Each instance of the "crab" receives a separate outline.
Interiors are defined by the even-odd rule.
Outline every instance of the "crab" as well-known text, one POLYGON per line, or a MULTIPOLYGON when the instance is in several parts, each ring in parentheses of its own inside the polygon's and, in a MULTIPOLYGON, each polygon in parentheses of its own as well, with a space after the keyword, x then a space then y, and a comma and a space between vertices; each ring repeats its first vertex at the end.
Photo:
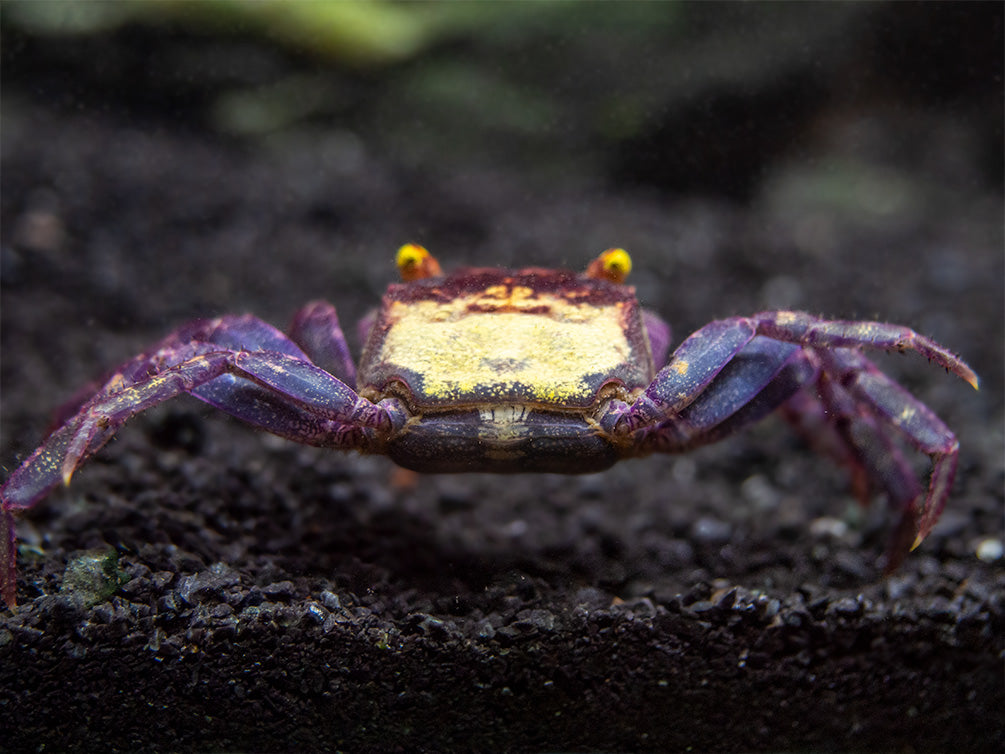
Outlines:
POLYGON ((104 445, 130 417, 185 392, 255 427, 304 444, 389 456, 398 465, 419 472, 597 472, 625 458, 684 451, 722 439, 777 410, 850 469, 854 490, 864 502, 873 491, 884 492, 901 515, 886 556, 890 571, 930 533, 946 502, 957 467, 958 440, 931 410, 866 359, 863 350, 915 351, 978 388, 978 377, 957 355, 907 327, 876 322, 824 320, 799 311, 770 311, 712 321, 686 338, 667 359, 672 331, 658 316, 640 306, 633 287, 623 284, 632 264, 624 249, 607 249, 581 273, 552 269, 464 268, 447 275, 422 246, 407 243, 396 255, 403 282, 390 285, 378 310, 359 323, 364 352, 356 368, 333 306, 317 300, 299 310, 287 335, 250 314, 190 322, 114 370, 89 397, 62 409, 63 422, 0 486, 0 596, 13 608, 16 594, 14 513, 35 505, 104 445), (932 464, 927 490, 903 451, 908 446, 930 457, 932 464))

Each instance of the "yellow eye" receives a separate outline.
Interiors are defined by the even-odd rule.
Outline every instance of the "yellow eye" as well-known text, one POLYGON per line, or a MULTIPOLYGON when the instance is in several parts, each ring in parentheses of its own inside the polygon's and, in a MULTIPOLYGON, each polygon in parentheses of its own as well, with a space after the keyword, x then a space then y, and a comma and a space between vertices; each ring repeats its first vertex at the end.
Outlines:
POLYGON ((616 278, 616 282, 622 282, 630 272, 632 265, 630 256, 623 248, 614 248, 606 251, 601 255, 604 268, 612 278, 616 278))
POLYGON ((587 276, 596 279, 604 279, 619 284, 624 282, 631 270, 632 265, 630 255, 623 248, 611 248, 599 255, 588 267, 586 272, 587 276))
POLYGON ((409 243, 400 247, 397 253, 396 259, 396 263, 399 269, 403 270, 420 266, 423 260, 430 256, 428 250, 421 246, 413 243, 409 243))
POLYGON ((396 263, 402 278, 406 282, 441 275, 441 269, 437 260, 421 245, 409 243, 401 246, 396 255, 396 263))

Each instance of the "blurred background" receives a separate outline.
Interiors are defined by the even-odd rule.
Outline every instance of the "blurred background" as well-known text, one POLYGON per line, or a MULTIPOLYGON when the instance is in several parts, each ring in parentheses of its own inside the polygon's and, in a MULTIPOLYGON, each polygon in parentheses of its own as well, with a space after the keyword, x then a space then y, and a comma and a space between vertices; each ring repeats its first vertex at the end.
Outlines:
POLYGON ((357 292, 376 297, 390 276, 392 250, 409 238, 425 243, 449 265, 559 264, 579 268, 600 249, 616 243, 635 253, 642 298, 684 328, 754 307, 802 307, 835 315, 903 319, 965 352, 993 384, 1001 382, 1001 361, 967 353, 966 342, 988 324, 1001 331, 1000 254, 967 264, 988 247, 1000 252, 997 205, 1002 186, 1001 12, 997 4, 479 3, 153 1, 149 2, 3 2, 3 276, 10 287, 43 267, 53 294, 96 276, 102 295, 88 299, 89 315, 112 327, 162 326, 180 316, 264 305, 261 315, 286 317, 298 301, 287 299, 282 286, 335 300, 357 315, 357 292), (939 324, 963 293, 981 308, 959 325, 939 324), (907 292, 915 284, 933 286, 924 300, 907 292))

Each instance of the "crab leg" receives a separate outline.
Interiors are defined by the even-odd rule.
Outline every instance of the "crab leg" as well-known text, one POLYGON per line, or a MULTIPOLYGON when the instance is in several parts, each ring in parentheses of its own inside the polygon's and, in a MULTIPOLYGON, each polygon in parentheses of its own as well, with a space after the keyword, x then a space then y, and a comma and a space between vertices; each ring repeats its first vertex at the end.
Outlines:
POLYGON ((724 367, 757 335, 765 335, 776 340, 811 348, 823 353, 826 349, 865 347, 888 351, 914 350, 959 376, 977 389, 979 383, 976 374, 959 358, 935 342, 905 327, 874 322, 857 322, 821 320, 803 312, 761 312, 749 318, 738 317, 712 322, 689 336, 674 352, 669 363, 661 370, 642 396, 618 418, 616 431, 627 432, 659 423, 677 414, 700 394, 724 367))
MULTIPOLYGON (((76 468, 95 452, 132 416, 184 392, 197 394, 213 380, 230 375, 255 385, 271 398, 268 409, 290 412, 288 416, 276 415, 269 411, 256 412, 231 405, 227 396, 213 402, 229 412, 258 426, 309 443, 348 449, 360 447, 347 442, 349 434, 362 441, 354 429, 369 429, 367 440, 377 441, 376 434, 390 427, 391 422, 386 409, 360 397, 344 384, 312 364, 276 352, 211 351, 209 344, 192 344, 188 358, 148 379, 122 388, 113 384, 83 406, 78 414, 56 431, 9 478, 0 490, 5 510, 29 507, 61 481, 68 482, 76 468)), ((209 392, 214 399, 222 393, 209 392)))
POLYGON ((775 339, 818 349, 851 348, 861 347, 887 351, 902 352, 912 350, 959 376, 976 389, 980 382, 972 369, 957 356, 934 341, 906 327, 884 323, 863 321, 823 320, 803 312, 791 311, 768 311, 756 314, 750 318, 759 334, 766 335, 775 339))
POLYGON ((821 371, 813 388, 795 394, 784 406, 785 417, 809 445, 829 455, 850 470, 852 491, 863 505, 868 504, 873 491, 886 492, 892 506, 903 512, 922 491, 916 474, 873 410, 860 404, 826 372, 821 371))
POLYGON ((647 309, 642 309, 642 315, 647 335, 650 345, 650 350, 655 364, 663 364, 667 358, 672 338, 672 332, 670 327, 659 315, 647 309))
MULTIPOLYGON (((289 338, 270 325, 250 315, 224 317, 208 322, 196 322, 191 333, 184 328, 169 340, 201 340, 233 350, 266 350, 284 353, 300 361, 310 361, 322 369, 329 367, 328 372, 344 385, 340 389, 355 382, 355 369, 334 308, 325 302, 317 301, 305 306, 295 315, 289 338)), ((228 372, 191 391, 194 396, 248 423, 287 438, 311 444, 330 444, 330 439, 318 433, 314 441, 304 436, 304 428, 312 425, 316 419, 297 405, 278 401, 274 391, 238 374, 228 372)))
POLYGON ((356 369, 334 307, 329 303, 322 301, 313 301, 304 306, 296 313, 290 331, 290 338, 304 350, 314 364, 324 369, 349 386, 356 384, 356 369))
POLYGON ((244 350, 271 350, 304 359, 309 357, 291 339, 272 326, 250 315, 224 316, 213 320, 198 319, 189 322, 174 331, 150 348, 85 386, 54 412, 54 419, 49 432, 56 430, 77 413, 84 404, 95 397, 102 387, 114 382, 123 387, 148 378, 177 362, 182 348, 194 342, 212 343, 225 349, 244 350))
MULTIPOLYGON (((734 318, 712 323, 686 339, 642 396, 632 406, 616 408, 601 423, 623 433, 646 431, 645 448, 673 453, 718 439, 761 417, 796 393, 799 386, 815 379, 820 399, 811 415, 819 426, 830 425, 824 436, 834 454, 852 468, 855 491, 864 496, 870 480, 887 492, 892 503, 902 510, 902 521, 889 551, 888 570, 895 568, 907 550, 917 546, 930 532, 945 505, 957 466, 958 443, 954 435, 934 413, 875 367, 857 350, 865 346, 888 351, 914 350, 978 387, 977 377, 963 361, 933 341, 905 327, 869 322, 824 321, 800 312, 765 312, 750 318, 734 318), (891 429, 901 434, 911 446, 930 457, 933 465, 927 492, 922 500, 920 482, 888 433, 891 429), (784 345, 793 351, 776 350, 784 345)), ((794 398, 805 406, 809 398, 794 398)))
POLYGON ((916 530, 909 549, 916 547, 930 532, 944 508, 956 472, 959 444, 954 434, 930 409, 878 369, 859 353, 845 349, 822 353, 821 358, 838 383, 884 423, 900 433, 910 445, 931 458, 933 465, 927 493, 919 508, 920 494, 910 495, 911 490, 903 490, 899 497, 906 502, 904 515, 909 516, 916 530))
POLYGON ((282 334, 254 318, 240 317, 189 324, 163 341, 154 353, 144 355, 125 363, 95 396, 82 404, 78 412, 51 435, 0 487, 0 503, 3 513, 0 537, 0 593, 8 604, 14 604, 14 581, 13 510, 31 507, 61 481, 67 484, 76 468, 105 443, 131 416, 187 391, 258 427, 306 443, 361 451, 379 444, 399 419, 389 414, 389 407, 369 402, 335 377, 307 361, 298 348, 282 334), (236 350, 219 344, 236 341, 255 346, 268 345, 284 350, 236 350))
MULTIPOLYGON (((94 401, 102 392, 116 392, 150 378, 178 365, 196 351, 269 351, 284 354, 297 360, 307 362, 309 358, 291 339, 270 325, 250 315, 224 317, 213 320, 195 320, 179 328, 149 350, 131 359, 102 381, 105 391, 99 391, 92 385, 88 395, 78 394, 77 398, 59 409, 57 428, 66 423, 89 401, 94 401)), ((224 374, 188 391, 195 396, 252 424, 289 437, 295 433, 278 430, 284 419, 292 426, 298 422, 295 405, 286 406, 285 412, 276 409, 266 418, 262 403, 276 403, 275 398, 269 399, 267 389, 235 374, 224 374), (260 404, 242 404, 241 400, 249 400, 254 393, 260 404), (270 427, 268 419, 276 422, 277 427, 270 427)), ((344 340, 337 329, 338 321, 333 308, 327 305, 310 304, 297 314, 294 325, 294 333, 308 340, 318 358, 334 352, 344 340)), ((354 367, 346 352, 342 369, 354 372, 354 367)))
POLYGON ((755 337, 729 361, 699 395, 679 412, 651 428, 641 430, 646 433, 642 447, 647 451, 680 452, 721 439, 760 419, 776 409, 817 375, 818 368, 805 352, 797 346, 762 337, 755 337))
MULTIPOLYGON (((203 341, 234 350, 268 350, 287 354, 300 360, 309 360, 347 385, 355 384, 355 367, 333 306, 325 302, 317 301, 304 306, 295 316, 288 337, 270 325, 250 315, 224 317, 210 321, 196 321, 182 328, 159 345, 159 354, 193 340, 203 341)), ((267 391, 250 381, 234 375, 222 375, 204 386, 192 391, 193 395, 254 425, 270 429, 265 423, 256 420, 255 416, 263 413, 262 404, 270 402, 267 391)), ((273 427, 270 431, 290 437, 290 432, 280 432, 273 427)), ((150 358, 148 354, 136 358, 141 362, 150 358)), ((288 419, 295 423, 297 418, 291 414, 288 419)), ((281 418, 277 413, 272 414, 275 419, 281 418)))
POLYGON ((659 371, 647 390, 629 407, 612 413, 600 421, 604 428, 615 432, 628 434, 642 428, 651 428, 679 414, 681 410, 696 399, 722 370, 756 335, 756 327, 752 321, 740 318, 712 322, 689 336, 674 352, 669 363, 659 371))

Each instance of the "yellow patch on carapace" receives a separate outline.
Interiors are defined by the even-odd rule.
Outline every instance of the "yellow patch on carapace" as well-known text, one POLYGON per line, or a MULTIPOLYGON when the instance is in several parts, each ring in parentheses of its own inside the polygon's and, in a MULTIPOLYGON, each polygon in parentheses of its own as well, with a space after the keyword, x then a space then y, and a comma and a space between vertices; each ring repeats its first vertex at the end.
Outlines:
POLYGON ((518 309, 530 306, 538 306, 538 303, 530 303, 535 291, 530 287, 517 285, 512 286, 504 285, 494 285, 488 287, 481 296, 472 297, 472 303, 486 307, 512 307, 518 309))
POLYGON ((500 401, 515 397, 542 404, 582 404, 590 400, 595 389, 587 378, 598 373, 614 373, 633 358, 625 330, 623 301, 604 305, 574 303, 561 296, 535 291, 527 286, 502 284, 444 301, 391 302, 386 314, 387 330, 377 353, 367 356, 375 363, 395 368, 421 379, 421 385, 411 385, 417 400, 430 399, 435 403, 500 401))
POLYGON ((678 360, 671 363, 671 367, 680 375, 684 375, 688 372, 690 365, 686 360, 678 360))

